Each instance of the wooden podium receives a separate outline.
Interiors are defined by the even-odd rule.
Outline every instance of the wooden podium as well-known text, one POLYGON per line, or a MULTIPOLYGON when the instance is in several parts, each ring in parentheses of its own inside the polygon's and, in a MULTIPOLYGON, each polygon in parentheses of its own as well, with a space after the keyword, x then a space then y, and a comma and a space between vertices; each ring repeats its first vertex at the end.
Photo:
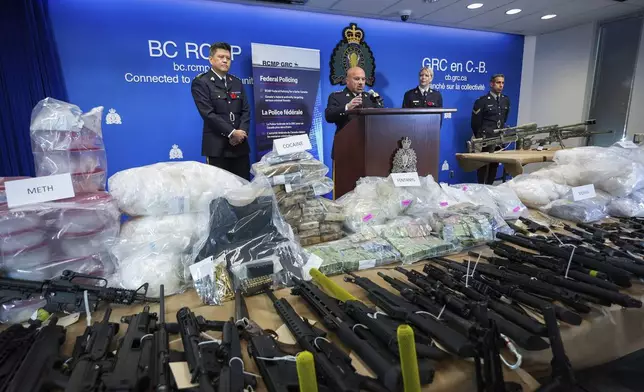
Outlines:
POLYGON ((430 174, 436 179, 438 174, 441 118, 442 114, 456 112, 456 109, 439 109, 435 108, 407 109, 370 108, 366 109, 355 109, 347 112, 353 119, 335 135, 334 144, 335 177, 334 182, 336 199, 355 188, 357 179, 367 176, 389 177, 393 166, 393 158, 397 150, 402 147, 400 142, 403 137, 410 137, 411 147, 417 154, 417 167, 419 176, 426 176, 430 174))

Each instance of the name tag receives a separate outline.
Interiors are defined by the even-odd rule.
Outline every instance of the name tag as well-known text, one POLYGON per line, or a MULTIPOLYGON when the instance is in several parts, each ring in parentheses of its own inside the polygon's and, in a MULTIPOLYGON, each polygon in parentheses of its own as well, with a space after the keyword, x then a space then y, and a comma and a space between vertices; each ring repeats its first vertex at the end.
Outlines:
POLYGON ((293 153, 306 151, 312 149, 311 143, 307 134, 303 134, 285 138, 277 139, 273 141, 274 148, 279 156, 293 153))
POLYGON ((75 194, 70 173, 55 175, 5 182, 7 202, 9 208, 75 197, 75 194))
POLYGON ((391 176, 395 187, 418 187, 421 185, 420 182, 419 177, 417 172, 413 172, 411 173, 392 173, 391 176))
POLYGON ((595 189, 593 184, 586 185, 572 188, 573 198, 574 201, 579 201, 589 199, 595 197, 596 195, 595 189))

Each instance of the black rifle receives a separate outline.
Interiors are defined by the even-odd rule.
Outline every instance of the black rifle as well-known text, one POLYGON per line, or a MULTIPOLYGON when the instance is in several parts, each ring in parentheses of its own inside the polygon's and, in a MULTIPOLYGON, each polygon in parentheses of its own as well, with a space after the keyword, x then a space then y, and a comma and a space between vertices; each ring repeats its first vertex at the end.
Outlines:
MULTIPOLYGON (((400 293, 402 297, 411 303, 417 305, 446 323, 450 327, 458 331, 465 336, 469 336, 473 328, 475 328, 475 323, 456 314, 451 311, 452 307, 445 303, 441 303, 434 298, 428 296, 428 294, 414 288, 395 278, 389 276, 379 271, 378 275, 400 293), (441 305, 447 306, 443 310, 441 305)), ((463 312, 458 311, 460 315, 464 313, 471 315, 469 305, 464 308, 460 308, 463 312)))
MULTIPOLYGON (((376 311, 354 297, 345 290, 334 283, 317 276, 316 274, 313 279, 326 290, 342 298, 336 298, 341 309, 348 315, 348 319, 357 322, 356 326, 360 327, 363 326, 371 332, 389 352, 393 354, 396 358, 400 357, 397 332, 399 326, 404 323, 378 312, 376 320, 376 311)), ((418 358, 426 358, 440 360, 445 358, 449 355, 444 351, 432 345, 433 339, 412 326, 410 326, 414 331, 415 345, 418 358)))
POLYGON ((347 354, 325 338, 325 333, 319 329, 312 326, 306 319, 302 320, 286 299, 277 299, 271 291, 265 292, 272 301, 276 311, 294 336, 296 341, 301 348, 313 354, 318 377, 322 377, 324 384, 332 390, 339 392, 357 391, 361 389, 373 391, 388 391, 388 389, 380 385, 373 379, 357 374, 351 363, 351 359, 347 354))
MULTIPOLYGON (((565 289, 558 287, 521 275, 499 270, 494 268, 485 268, 491 266, 479 264, 475 272, 498 279, 509 284, 518 286, 525 290, 543 297, 561 301, 563 303, 582 313, 589 313, 591 309, 583 296, 565 289)), ((460 264, 452 261, 448 259, 434 258, 434 262, 446 268, 457 267, 465 268, 460 264)), ((424 272, 429 274, 433 268, 426 266, 424 272)))
POLYGON ((22 362, 13 376, 11 383, 6 390, 9 392, 42 392, 59 389, 64 389, 67 382, 67 377, 63 375, 62 370, 63 360, 59 353, 60 348, 65 340, 65 331, 64 327, 57 325, 57 320, 56 316, 52 316, 47 325, 41 328, 35 333, 35 337, 22 362))
MULTIPOLYGON (((546 307, 554 307, 558 318, 562 321, 572 325, 581 325, 582 319, 580 315, 563 307, 551 303, 539 297, 530 294, 524 291, 516 285, 504 284, 498 281, 480 274, 475 271, 470 278, 471 287, 486 296, 491 296, 496 299, 502 301, 504 297, 508 298, 532 308, 542 311, 546 307)), ((462 281, 466 278, 467 271, 464 266, 452 267, 447 268, 453 276, 458 280, 462 281)), ((501 332, 511 337, 511 335, 504 332, 499 328, 501 332)))
MULTIPOLYGON (((177 313, 177 320, 180 334, 184 349, 185 358, 191 375, 190 383, 194 384, 198 382, 199 386, 197 391, 204 392, 214 392, 214 383, 221 371, 221 365, 217 359, 217 355, 219 348, 219 344, 215 341, 208 340, 201 337, 201 333, 206 329, 204 323, 200 323, 194 313, 189 308, 183 307, 177 313)), ((218 323, 216 326, 223 330, 224 323, 218 323)))
MULTIPOLYGON (((292 361, 278 360, 290 354, 282 350, 273 336, 267 333, 251 320, 241 290, 236 290, 235 297, 235 323, 237 327, 241 332, 242 336, 248 343, 247 348, 249 356, 253 358, 256 363, 265 385, 269 392, 290 392, 299 390, 299 381, 297 371, 296 363, 292 361)), ((318 385, 318 390, 327 391, 324 385, 318 385)))
MULTIPOLYGON (((436 315, 441 314, 441 319, 454 328, 470 336, 476 326, 476 322, 480 322, 483 318, 480 307, 481 303, 472 302, 468 303, 466 313, 450 307, 446 302, 442 304, 447 308, 444 310, 430 304, 431 301, 423 302, 425 308, 431 313, 436 315), (454 311, 456 314, 452 313, 450 309, 454 311), (469 318, 469 320, 462 318, 463 317, 469 318)), ((514 340, 520 346, 530 351, 536 351, 545 349, 549 346, 543 339, 510 322, 494 312, 488 310, 486 318, 489 317, 501 323, 504 327, 501 332, 514 340)), ((406 298, 411 297, 414 290, 397 279, 387 276, 382 277, 396 289, 400 291, 401 295, 406 298)), ((422 285, 430 285, 422 278, 422 274, 412 271, 418 274, 405 274, 412 283, 417 282, 422 285)))
POLYGON ((239 332, 235 324, 235 320, 232 318, 224 324, 222 342, 219 348, 219 357, 222 362, 222 367, 217 384, 217 388, 218 392, 244 392, 248 386, 253 390, 256 386, 256 379, 253 377, 244 373, 244 365, 242 356, 239 332))
POLYGON ((269 392, 286 392, 297 391, 299 388, 298 376, 295 362, 275 360, 288 355, 278 347, 277 343, 274 338, 266 334, 261 335, 251 336, 248 339, 248 354, 255 360, 263 381, 269 392))
POLYGON ((544 316, 549 333, 549 338, 551 345, 553 357, 551 361, 552 372, 551 379, 548 383, 542 385, 537 391, 540 392, 576 392, 587 391, 576 382, 570 362, 566 354, 554 313, 553 309, 547 308, 544 312, 544 316))
POLYGON ((541 224, 530 219, 523 217, 519 217, 519 220, 527 226, 527 230, 530 232, 534 233, 538 231, 544 232, 547 233, 550 231, 548 227, 541 224))
MULTIPOLYGON (((426 264, 424 271, 429 277, 442 283, 452 289, 462 293, 473 301, 486 302, 488 307, 492 311, 491 316, 497 324, 502 325, 507 322, 501 320, 504 318, 531 333, 540 336, 547 336, 547 331, 545 326, 529 316, 522 313, 508 305, 487 297, 475 290, 468 287, 463 283, 454 279, 452 276, 441 270, 426 264), (496 313, 503 317, 495 317, 496 313)), ((439 257, 438 260, 444 260, 439 257)))
POLYGON ((108 308, 105 313, 102 321, 86 328, 84 334, 77 337, 73 351, 72 357, 71 374, 64 392, 76 392, 93 391, 100 383, 101 378, 105 372, 109 371, 113 367, 114 356, 112 352, 112 342, 119 330, 119 323, 109 323, 109 319, 112 309, 108 308))
POLYGON ((146 305, 140 313, 122 317, 121 322, 129 325, 124 336, 120 341, 112 369, 104 374, 102 390, 117 392, 147 392, 151 386, 151 380, 149 371, 150 365, 153 361, 154 333, 158 329, 156 313, 150 313, 150 307, 146 305))
POLYGON ((638 308, 642 306, 642 302, 624 294, 570 279, 567 279, 563 276, 553 274, 548 271, 534 267, 512 262, 508 260, 497 257, 491 257, 481 256, 486 260, 493 265, 505 268, 511 271, 538 279, 547 283, 566 288, 581 293, 586 294, 598 299, 598 301, 593 301, 602 305, 609 306, 613 303, 626 307, 634 307, 638 308))
POLYGON ((442 322, 436 319, 435 316, 427 315, 423 309, 415 305, 379 286, 367 278, 361 277, 349 272, 347 273, 352 277, 344 279, 359 286, 367 292, 367 296, 374 304, 382 309, 389 316, 412 324, 426 334, 432 337, 439 343, 449 351, 462 357, 472 357, 474 354, 474 349, 472 345, 465 336, 450 328, 442 322))
POLYGON ((150 362, 150 368, 149 372, 152 390, 159 392, 169 392, 174 386, 172 381, 171 372, 169 366, 170 359, 169 336, 165 318, 164 285, 160 285, 160 305, 159 316, 156 330, 153 334, 152 358, 150 362))
POLYGON ((478 392, 521 392, 522 388, 519 384, 512 382, 505 382, 503 375, 498 343, 501 339, 495 322, 490 319, 486 319, 486 313, 485 308, 481 305, 481 327, 477 329, 475 336, 476 345, 475 366, 477 389, 478 392))
MULTIPOLYGON (((367 366, 373 371, 380 383, 392 391, 402 389, 402 380, 399 359, 395 357, 386 349, 376 350, 381 346, 379 341, 370 330, 363 328, 355 328, 357 324, 340 308, 335 300, 328 296, 312 283, 293 278, 295 285, 291 293, 301 296, 309 306, 319 317, 327 328, 338 336, 341 341, 360 357, 367 366)), ((434 371, 433 366, 426 360, 421 360, 418 364, 422 384, 432 383, 434 371)))
MULTIPOLYGON (((557 263, 555 259, 541 257, 522 251, 503 243, 490 243, 489 246, 493 249, 495 254, 511 260, 532 264, 538 267, 547 269, 561 275, 565 274, 567 266, 561 263, 557 263)), ((613 291, 619 291, 620 287, 613 283, 600 278, 591 272, 571 263, 571 267, 568 271, 568 276, 582 282, 595 285, 602 288, 613 291), (582 272, 583 269, 588 272, 582 272)))
POLYGON ((534 240, 530 238, 517 235, 514 236, 499 232, 497 238, 526 248, 536 250, 542 254, 562 259, 567 263, 572 254, 572 261, 587 268, 593 269, 604 272, 609 276, 610 280, 622 287, 631 287, 631 280, 632 274, 611 264, 603 262, 594 258, 579 254, 577 252, 573 253, 574 249, 566 249, 555 245, 551 245, 543 242, 534 240))
MULTIPOLYGON (((630 244, 611 237, 611 239, 618 248, 611 247, 606 244, 604 239, 582 230, 564 224, 563 228, 567 231, 581 238, 585 243, 583 244, 585 248, 591 246, 602 254, 608 256, 616 256, 625 258, 637 263, 643 263, 642 259, 629 254, 626 250, 632 250, 632 245, 630 244)), ((605 279, 605 276, 600 278, 605 279)))
POLYGON ((35 296, 42 296, 48 303, 43 308, 50 313, 59 312, 73 313, 78 312, 85 312, 84 292, 87 291, 90 312, 96 311, 99 303, 103 301, 108 303, 130 305, 135 302, 157 302, 156 299, 146 297, 149 284, 144 284, 136 290, 129 290, 107 287, 108 283, 106 279, 65 270, 60 277, 54 279, 41 281, 34 281, 6 278, 0 278, 0 305, 15 300, 25 300, 35 296), (82 280, 98 283, 103 282, 103 285, 83 284, 82 280))

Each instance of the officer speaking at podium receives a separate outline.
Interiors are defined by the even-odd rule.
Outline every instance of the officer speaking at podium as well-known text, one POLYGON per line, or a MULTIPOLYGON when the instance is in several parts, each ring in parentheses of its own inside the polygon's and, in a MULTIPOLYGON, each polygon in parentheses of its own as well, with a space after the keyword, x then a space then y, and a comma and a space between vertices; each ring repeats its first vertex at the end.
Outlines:
POLYGON ((206 156, 209 164, 221 168, 248 180, 250 179, 250 169, 248 135, 250 123, 250 108, 244 88, 241 80, 233 75, 228 74, 231 62, 231 45, 222 42, 213 44, 210 48, 209 59, 212 69, 197 76, 192 83, 191 90, 194 101, 200 114, 204 121, 202 141, 202 155, 206 156))
MULTIPOLYGON (((364 91, 366 78, 364 70, 359 67, 353 67, 347 70, 346 83, 346 88, 340 91, 334 92, 329 95, 325 115, 326 121, 330 123, 334 123, 336 126, 335 134, 337 134, 342 128, 348 124, 353 117, 347 114, 347 111, 359 108, 376 108, 383 107, 382 99, 376 92, 372 90, 368 93, 364 91)), ((334 153, 332 148, 331 158, 334 159, 334 153)))
MULTIPOLYGON (((494 130, 505 128, 510 108, 510 101, 508 97, 502 94, 505 80, 504 75, 500 74, 494 74, 490 81, 490 91, 485 95, 480 97, 475 101, 471 118, 471 127, 475 138, 481 138, 494 136, 494 130)), ((478 169, 478 183, 485 184, 494 184, 499 163, 490 163, 478 169)), ((487 152, 494 152, 494 146, 488 146, 482 151, 487 152)))

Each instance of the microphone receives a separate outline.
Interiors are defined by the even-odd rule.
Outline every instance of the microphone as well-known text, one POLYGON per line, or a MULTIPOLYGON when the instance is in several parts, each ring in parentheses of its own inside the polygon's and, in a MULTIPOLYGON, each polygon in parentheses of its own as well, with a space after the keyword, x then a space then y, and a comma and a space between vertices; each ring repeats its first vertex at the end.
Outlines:
POLYGON ((383 99, 376 91, 372 89, 368 93, 371 99, 377 103, 378 107, 384 107, 384 104, 383 99))

